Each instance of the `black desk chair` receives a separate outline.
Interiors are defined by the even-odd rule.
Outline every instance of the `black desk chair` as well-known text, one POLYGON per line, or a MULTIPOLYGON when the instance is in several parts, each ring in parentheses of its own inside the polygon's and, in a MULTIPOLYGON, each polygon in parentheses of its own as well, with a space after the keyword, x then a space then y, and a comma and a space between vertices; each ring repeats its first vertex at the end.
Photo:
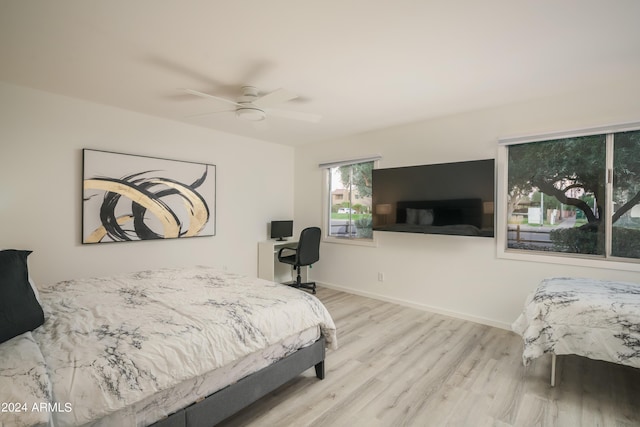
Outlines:
POLYGON ((296 248, 281 248, 277 254, 279 262, 289 264, 297 269, 297 278, 295 282, 289 283, 285 283, 290 286, 307 289, 311 290, 314 295, 316 292, 316 286, 315 282, 310 282, 302 283, 301 276, 301 267, 305 266, 309 266, 319 260, 319 248, 321 237, 321 229, 317 227, 311 227, 303 229, 296 248), (293 251, 293 254, 283 255, 283 251, 293 251))

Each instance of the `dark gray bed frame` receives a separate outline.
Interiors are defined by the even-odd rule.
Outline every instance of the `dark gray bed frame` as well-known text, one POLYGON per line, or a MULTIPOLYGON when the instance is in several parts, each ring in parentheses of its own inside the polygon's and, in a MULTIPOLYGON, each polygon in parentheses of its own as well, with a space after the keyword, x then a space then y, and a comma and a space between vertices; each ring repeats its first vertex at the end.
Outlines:
POLYGON ((153 424, 152 427, 211 427, 251 404, 294 378, 311 367, 315 367, 316 377, 324 380, 325 339, 322 337, 312 345, 301 349, 271 365, 242 379, 235 383, 220 390, 200 401, 180 410, 153 424))

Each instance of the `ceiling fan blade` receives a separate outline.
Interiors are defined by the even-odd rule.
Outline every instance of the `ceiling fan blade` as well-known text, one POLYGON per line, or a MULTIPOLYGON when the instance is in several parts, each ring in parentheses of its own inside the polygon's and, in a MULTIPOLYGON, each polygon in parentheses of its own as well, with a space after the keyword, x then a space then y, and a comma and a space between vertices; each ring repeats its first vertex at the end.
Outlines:
POLYGON ((256 106, 261 108, 265 108, 294 99, 298 97, 298 95, 294 93, 281 88, 276 90, 262 96, 252 102, 256 106))
POLYGON ((232 104, 237 106, 241 106, 242 105, 234 101, 226 98, 219 97, 202 92, 197 91, 190 89, 182 89, 183 91, 196 96, 213 99, 216 100, 221 101, 232 104))
POLYGON ((269 109, 267 112, 267 116, 273 115, 274 116, 278 116, 284 118, 305 121, 315 123, 319 122, 323 117, 317 114, 316 114, 285 110, 275 109, 269 109))
POLYGON ((203 113, 186 116, 184 117, 185 119, 198 118, 213 115, 220 113, 233 112, 235 112, 235 110, 221 110, 223 111, 218 111, 203 113))

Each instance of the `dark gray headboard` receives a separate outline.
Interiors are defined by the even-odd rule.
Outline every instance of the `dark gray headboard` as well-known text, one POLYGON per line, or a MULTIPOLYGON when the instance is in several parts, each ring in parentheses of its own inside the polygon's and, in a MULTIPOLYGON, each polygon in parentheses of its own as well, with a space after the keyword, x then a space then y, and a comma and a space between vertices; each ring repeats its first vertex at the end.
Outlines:
POLYGON ((475 199, 432 200, 416 201, 403 201, 397 202, 396 219, 396 223, 406 223, 406 208, 421 209, 432 209, 434 214, 434 220, 433 225, 437 226, 442 225, 467 224, 473 225, 478 228, 482 228, 483 218, 483 206, 482 199, 475 199))

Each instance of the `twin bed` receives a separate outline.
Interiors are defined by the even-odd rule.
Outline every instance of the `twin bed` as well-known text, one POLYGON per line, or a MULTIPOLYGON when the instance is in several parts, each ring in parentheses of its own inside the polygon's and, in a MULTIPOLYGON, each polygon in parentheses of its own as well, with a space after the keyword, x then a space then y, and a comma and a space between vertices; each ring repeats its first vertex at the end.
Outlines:
POLYGON ((542 281, 536 290, 527 297, 523 312, 513 324, 512 329, 524 338, 523 362, 526 366, 533 360, 547 353, 552 354, 551 386, 555 385, 555 363, 557 355, 573 354, 599 360, 640 368, 640 284, 626 282, 608 281, 580 278, 550 278, 542 281))
POLYGON ((325 347, 336 348, 336 328, 327 310, 317 298, 302 291, 260 279, 254 279, 200 267, 191 269, 163 269, 109 277, 66 281, 39 287, 39 299, 46 320, 43 325, 0 344, 0 402, 7 407, 0 408, 0 426, 111 426, 115 425, 142 426, 211 426, 313 366, 318 378, 323 378, 325 347))

